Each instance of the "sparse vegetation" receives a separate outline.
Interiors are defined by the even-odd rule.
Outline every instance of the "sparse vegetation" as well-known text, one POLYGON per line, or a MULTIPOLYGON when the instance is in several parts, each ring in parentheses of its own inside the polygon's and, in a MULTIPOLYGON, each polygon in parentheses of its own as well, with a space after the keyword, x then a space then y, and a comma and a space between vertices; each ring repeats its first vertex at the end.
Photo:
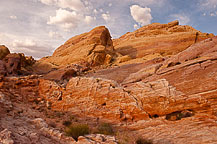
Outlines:
POLYGON ((111 125, 107 123, 103 123, 99 125, 98 128, 97 134, 98 133, 108 135, 114 135, 114 133, 113 129, 111 125))
POLYGON ((70 121, 63 121, 63 125, 65 126, 69 126, 73 123, 70 121))
POLYGON ((154 143, 150 140, 145 139, 141 138, 139 138, 138 140, 137 138, 136 144, 152 144, 154 143))
POLYGON ((65 130, 66 135, 69 136, 73 137, 77 142, 79 136, 83 136, 90 133, 89 126, 85 124, 78 124, 76 125, 72 125, 68 126, 65 130))

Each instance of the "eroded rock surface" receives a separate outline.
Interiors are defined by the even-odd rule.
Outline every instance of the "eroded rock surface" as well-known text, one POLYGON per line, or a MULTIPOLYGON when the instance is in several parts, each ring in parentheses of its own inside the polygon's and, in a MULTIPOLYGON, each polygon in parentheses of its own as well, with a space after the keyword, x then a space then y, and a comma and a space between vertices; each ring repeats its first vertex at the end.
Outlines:
POLYGON ((114 49, 119 53, 123 55, 127 55, 134 59, 138 59, 137 63, 152 59, 158 57, 174 55, 186 49, 193 44, 205 39, 213 37, 215 35, 211 34, 203 33, 189 26, 185 26, 179 25, 179 21, 174 21, 167 24, 154 23, 143 27, 133 32, 130 32, 113 41, 114 45, 114 49))
POLYGON ((68 118, 67 113, 75 115, 80 119, 95 126, 100 122, 107 122, 121 130, 126 130, 130 133, 134 133, 144 139, 150 140, 155 144, 175 144, 192 143, 196 144, 205 143, 217 143, 216 133, 217 129, 217 56, 217 38, 210 34, 202 33, 189 26, 182 26, 178 25, 178 20, 167 24, 159 24, 157 23, 142 27, 135 32, 129 33, 112 42, 111 37, 108 31, 105 27, 98 27, 87 33, 72 38, 56 50, 53 56, 41 59, 33 67, 33 71, 41 75, 31 75, 23 77, 18 77, 17 74, 27 65, 33 65, 31 57, 28 62, 24 64, 19 54, 9 54, 2 60, 0 60, 0 137, 0 142, 17 143, 72 143, 76 144, 109 143, 113 144, 118 143, 118 139, 114 136, 108 136, 100 134, 92 134, 78 137, 78 141, 66 136, 62 128, 59 124, 55 128, 53 123, 49 124, 52 120, 58 122, 68 118), (107 65, 104 67, 95 67, 100 65, 107 65), (53 113, 58 113, 54 116, 49 114, 53 113), (37 71, 37 67, 42 69, 37 71))
POLYGON ((0 60, 1 60, 6 56, 9 54, 10 54, 10 53, 9 49, 5 46, 4 45, 0 45, 0 60))
POLYGON ((103 26, 101 26, 94 29, 87 33, 82 34, 74 37, 68 40, 65 44, 61 46, 54 52, 52 56, 47 58, 43 58, 42 61, 51 63, 58 66, 65 65, 65 66, 72 63, 86 63, 91 66, 96 66, 104 64, 109 64, 112 60, 112 59, 115 55, 113 45, 110 34, 107 28, 103 26))

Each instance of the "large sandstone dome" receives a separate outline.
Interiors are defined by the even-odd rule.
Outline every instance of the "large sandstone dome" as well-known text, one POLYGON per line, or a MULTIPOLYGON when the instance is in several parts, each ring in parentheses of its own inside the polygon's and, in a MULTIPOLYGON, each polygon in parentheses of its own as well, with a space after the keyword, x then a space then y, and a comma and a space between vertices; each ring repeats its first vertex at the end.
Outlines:
POLYGON ((57 66, 62 66, 74 63, 87 63, 92 66, 115 64, 119 65, 121 63, 135 63, 142 62, 158 57, 162 57, 174 55, 186 49, 193 44, 205 39, 210 38, 214 36, 213 34, 203 33, 195 29, 190 26, 185 26, 179 25, 179 21, 174 21, 167 24, 154 23, 143 27, 133 32, 129 32, 117 39, 111 39, 111 36, 107 28, 103 26, 97 27, 87 33, 82 34, 71 38, 61 46, 57 48, 51 57, 43 58, 41 61, 50 63, 57 66))
POLYGON ((93 66, 101 65, 110 63, 115 54, 114 53, 113 42, 112 42, 110 34, 107 28, 103 26, 102 26, 95 28, 89 32, 74 37, 70 39, 63 45, 56 49, 52 56, 47 58, 44 58, 43 61, 52 63, 53 64, 58 66, 71 64, 74 63, 80 63, 85 62, 93 66))

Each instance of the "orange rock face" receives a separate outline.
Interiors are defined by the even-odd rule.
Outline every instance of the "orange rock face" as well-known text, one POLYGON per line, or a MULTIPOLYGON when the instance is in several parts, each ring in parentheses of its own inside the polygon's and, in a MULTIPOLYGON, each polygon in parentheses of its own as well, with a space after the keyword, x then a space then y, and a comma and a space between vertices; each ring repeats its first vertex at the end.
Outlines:
POLYGON ((5 46, 4 45, 0 45, 0 60, 1 60, 10 53, 9 49, 5 46))
POLYGON ((45 58, 42 60, 59 66, 63 65, 67 65, 73 63, 80 63, 85 62, 92 66, 96 66, 104 64, 108 64, 110 63, 113 56, 114 56, 114 52, 113 43, 109 32, 108 29, 103 26, 100 26, 87 33, 82 34, 74 37, 68 40, 65 44, 61 46, 56 50, 55 51, 51 57, 45 58))
POLYGON ((148 56, 152 58, 155 58, 157 53, 157 57, 162 56, 174 55, 186 49, 193 44, 200 41, 210 37, 213 37, 215 35, 211 34, 203 33, 189 26, 181 26, 178 21, 176 21, 166 24, 164 24, 154 23, 143 27, 133 32, 130 32, 122 36, 118 39, 113 40, 114 47, 116 51, 123 55, 129 55, 132 59, 139 58, 144 58, 148 56))
MULTIPOLYGON (((56 110, 70 111, 81 116, 85 116, 96 117, 117 124, 127 122, 127 127, 136 131, 147 138, 151 138, 157 143, 167 142, 176 143, 184 143, 186 139, 190 142, 199 144, 200 140, 196 138, 199 134, 202 138, 208 127, 215 130, 217 125, 213 121, 217 120, 216 115, 217 111, 216 106, 216 91, 217 87, 216 76, 216 68, 217 64, 216 57, 216 37, 214 37, 195 44, 180 53, 169 58, 154 60, 141 64, 132 64, 110 69, 97 71, 96 73, 90 74, 85 77, 76 77, 71 79, 64 88, 56 83, 46 80, 41 80, 39 86, 39 94, 52 103, 51 107, 56 110), (176 132, 180 133, 181 137, 187 137, 183 139, 177 136, 173 136, 172 132, 176 132), (190 129, 184 129, 186 124, 190 129), (210 123, 206 123, 206 119, 209 119, 210 123), (187 132, 191 135, 186 136, 187 132), (155 138, 156 134, 160 137, 155 138), (199 123, 204 126, 197 125, 199 123)), ((201 142, 206 143, 210 141, 217 142, 214 133, 210 132, 201 142)))
MULTIPOLYGON (((0 82, 0 109, 2 112, 0 116, 5 117, 7 110, 11 110, 5 101, 11 98, 11 102, 17 101, 22 104, 30 103, 36 101, 38 105, 34 108, 36 109, 45 104, 48 110, 69 113, 80 118, 87 118, 98 121, 108 122, 133 133, 139 134, 143 138, 152 140, 154 144, 175 143, 181 144, 186 143, 217 143, 216 131, 217 127, 217 38, 211 34, 205 34, 198 31, 189 26, 182 26, 178 25, 178 20, 167 24, 160 24, 156 23, 141 28, 134 32, 126 34, 118 39, 112 41, 108 30, 104 27, 98 27, 87 33, 72 38, 56 50, 53 56, 41 59, 35 68, 50 66, 49 68, 41 70, 42 76, 14 77, 1 77, 0 82), (105 69, 96 68, 95 66, 122 63, 120 66, 111 65, 105 69), (3 94, 8 96, 7 99, 3 99, 3 94)), ((85 143, 90 142, 89 139, 97 141, 100 135, 91 135, 78 138, 81 143, 85 143)), ((54 130, 47 127, 40 118, 33 121, 42 123, 46 127, 40 130, 52 134, 54 130)), ((0 60, 0 70, 3 74, 8 69, 4 62, 0 60)), ((0 122, 0 134, 4 135, 10 133, 0 122)), ((16 129, 12 130, 12 135, 19 139, 16 129)), ((116 139, 112 138, 111 142, 116 143, 116 139)), ((5 121, 7 117, 3 119, 4 124, 9 124, 5 121)), ((76 143, 72 138, 71 143, 76 143)), ((11 54, 4 58, 10 58, 11 54)), ((66 141, 64 137, 61 142, 66 141)))

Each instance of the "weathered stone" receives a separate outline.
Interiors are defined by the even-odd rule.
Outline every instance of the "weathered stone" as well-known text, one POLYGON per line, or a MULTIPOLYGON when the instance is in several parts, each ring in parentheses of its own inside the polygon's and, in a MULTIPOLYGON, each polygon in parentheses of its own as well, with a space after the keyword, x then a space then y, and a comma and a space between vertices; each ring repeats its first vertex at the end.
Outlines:
MULTIPOLYGON (((178 25, 178 21, 175 21, 167 24, 163 24, 155 23, 142 27, 136 31, 127 33, 119 38, 113 40, 114 48, 117 52, 123 55, 128 55, 132 58, 134 59, 138 59, 148 55, 151 55, 156 56, 152 58, 155 58, 159 56, 157 55, 165 56, 175 55, 180 52, 186 49, 193 44, 205 39, 210 38, 214 36, 213 34, 202 33, 199 31, 189 26, 184 26, 178 25)), ((143 58, 142 60, 141 58, 140 62, 144 62, 143 58)))
POLYGON ((100 65, 107 64, 109 63, 107 54, 108 54, 112 57, 115 56, 113 45, 110 34, 108 30, 108 29, 103 26, 102 26, 95 28, 89 32, 74 37, 70 39, 63 45, 56 49, 52 56, 47 58, 43 58, 41 61, 45 62, 49 62, 56 65, 60 66, 61 65, 62 66, 74 63, 80 63, 84 61, 88 63, 92 66, 96 66, 100 65))
POLYGON ((5 62, 1 60, 0 61, 0 77, 4 77, 7 73, 6 66, 5 67, 5 62))
POLYGON ((44 58, 39 62, 35 64, 34 72, 45 74, 42 76, 33 75, 22 77, 23 76, 16 77, 17 72, 20 71, 16 58, 19 57, 21 70, 25 67, 34 63, 30 57, 29 62, 23 63, 27 58, 21 54, 9 54, 4 58, 7 62, 0 61, 0 70, 7 73, 8 67, 11 63, 17 65, 11 70, 14 76, 2 78, 0 84, 0 144, 4 140, 15 143, 58 143, 62 144, 93 143, 117 143, 118 139, 112 136, 107 136, 99 134, 92 134, 79 137, 77 142, 71 137, 67 137, 60 131, 59 126, 63 131, 62 120, 68 120, 68 113, 76 116, 76 123, 81 120, 95 126, 102 122, 107 122, 113 125, 118 132, 134 133, 138 136, 129 137, 134 141, 129 141, 125 143, 135 143, 136 139, 141 138, 146 140, 150 140, 154 143, 217 143, 216 133, 217 129, 216 119, 217 111, 217 56, 216 47, 217 39, 211 35, 202 33, 189 26, 179 26, 177 21, 166 24, 152 24, 141 28, 134 32, 125 35, 118 39, 114 40, 115 46, 121 54, 116 53, 113 49, 112 42, 109 32, 105 27, 99 27, 87 33, 74 37, 68 41, 62 46, 56 50, 52 57, 44 58), (55 121, 58 124, 51 127, 50 123, 55 121), (106 64, 110 66, 102 67, 92 67, 106 64), (83 65, 71 65, 74 61, 83 65), (119 66, 113 68, 112 61, 119 66), (75 53, 82 54, 76 57, 75 53), (209 37, 213 37, 203 41, 202 40, 209 37), (55 58, 60 58, 60 60, 55 61, 55 58), (37 68, 44 68, 38 71, 37 68), (146 41, 148 45, 144 45, 146 41))
POLYGON ((14 144, 14 142, 12 138, 11 133, 9 130, 6 129, 0 132, 0 142, 3 144, 14 144))
POLYGON ((4 45, 0 45, 0 60, 1 60, 9 54, 10 54, 10 53, 9 49, 5 46, 4 45))

